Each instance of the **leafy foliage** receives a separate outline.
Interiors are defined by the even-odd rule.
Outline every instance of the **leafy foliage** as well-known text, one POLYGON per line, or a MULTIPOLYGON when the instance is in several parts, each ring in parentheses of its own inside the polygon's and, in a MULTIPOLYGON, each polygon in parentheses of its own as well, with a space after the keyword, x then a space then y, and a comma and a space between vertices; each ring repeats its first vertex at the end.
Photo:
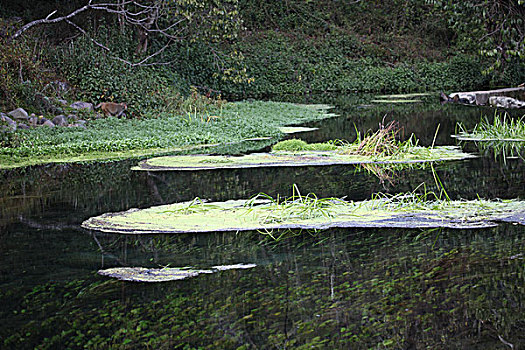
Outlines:
POLYGON ((521 0, 470 0, 461 2, 450 0, 428 0, 445 13, 450 26, 456 32, 458 45, 464 48, 477 50, 492 62, 489 71, 496 69, 502 72, 511 61, 522 65, 525 57, 525 1, 521 0))
POLYGON ((0 34, 5 32, 5 35, 0 35, 0 75, 0 108, 14 108, 22 106, 30 110, 35 110, 34 102, 36 92, 43 89, 45 85, 55 77, 52 70, 48 69, 43 62, 42 52, 40 48, 43 43, 37 37, 33 37, 20 41, 12 42, 7 39, 7 35, 14 30, 13 24, 6 20, 0 18, 0 34))

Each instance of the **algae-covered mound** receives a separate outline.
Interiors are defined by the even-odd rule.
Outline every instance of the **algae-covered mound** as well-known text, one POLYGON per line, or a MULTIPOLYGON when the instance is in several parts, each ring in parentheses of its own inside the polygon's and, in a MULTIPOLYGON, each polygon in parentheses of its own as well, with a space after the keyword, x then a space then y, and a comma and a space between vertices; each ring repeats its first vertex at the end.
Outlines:
POLYGON ((289 229, 325 229, 333 227, 383 227, 406 228, 433 228, 437 227, 460 228, 478 228, 495 226, 499 221, 525 224, 525 201, 487 201, 483 200, 467 201, 445 201, 441 200, 427 201, 411 194, 357 202, 349 202, 334 198, 319 199, 312 194, 304 197, 295 196, 290 199, 279 202, 275 200, 234 200, 223 202, 206 203, 200 200, 153 207, 146 209, 133 209, 123 212, 106 214, 88 219, 81 225, 85 228, 115 233, 136 234, 171 233, 196 233, 226 231, 289 229))
POLYGON ((296 150, 276 151, 269 153, 254 153, 242 156, 224 156, 198 155, 157 157, 140 162, 133 170, 152 171, 188 171, 235 168, 273 167, 289 166, 315 166, 365 164, 373 163, 378 164, 404 164, 459 160, 475 157, 462 151, 458 147, 450 146, 442 146, 430 148, 415 146, 408 152, 391 156, 387 155, 365 155, 340 153, 335 146, 328 144, 314 144, 320 148, 324 145, 326 150, 296 150))
POLYGON ((98 274, 105 276, 117 278, 117 279, 126 281, 145 282, 158 282, 180 280, 196 276, 203 273, 214 273, 210 270, 195 270, 179 268, 164 268, 160 269, 139 267, 119 267, 117 268, 111 268, 104 270, 99 270, 98 274))
POLYGON ((418 146, 418 141, 413 135, 405 141, 398 140, 399 126, 395 121, 385 125, 381 125, 375 132, 359 133, 353 142, 348 142, 344 140, 331 140, 326 142, 309 144, 302 140, 294 139, 282 141, 273 146, 271 153, 259 153, 240 156, 214 156, 204 155, 159 157, 143 161, 132 170, 161 171, 203 170, 231 168, 274 167, 283 166, 314 166, 362 164, 407 164, 459 160, 465 159, 473 156, 463 152, 459 148, 452 146, 426 147, 418 146))
POLYGON ((98 271, 98 274, 114 278, 125 281, 142 282, 162 282, 186 279, 186 278, 195 277, 201 274, 210 274, 219 271, 223 271, 235 269, 247 269, 255 267, 255 264, 236 264, 232 265, 213 266, 212 270, 208 269, 204 270, 198 270, 186 268, 155 268, 133 267, 116 267, 98 271))

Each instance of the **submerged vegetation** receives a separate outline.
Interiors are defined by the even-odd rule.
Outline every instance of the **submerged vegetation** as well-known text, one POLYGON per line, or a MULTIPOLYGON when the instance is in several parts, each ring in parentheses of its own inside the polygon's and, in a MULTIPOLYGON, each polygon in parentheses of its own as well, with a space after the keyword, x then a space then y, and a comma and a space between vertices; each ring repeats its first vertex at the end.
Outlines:
MULTIPOLYGON (((160 349, 175 348, 184 343, 190 348, 252 349, 273 348, 400 348, 476 348, 505 349, 502 340, 519 349, 525 344, 525 329, 523 324, 525 275, 523 269, 524 240, 519 229, 511 225, 486 230, 468 231, 436 230, 403 230, 402 234, 391 230, 333 230, 325 235, 292 237, 277 242, 252 232, 241 235, 222 234, 194 236, 145 236, 124 238, 114 235, 96 235, 106 250, 106 263, 112 263, 109 257, 139 256, 141 265, 152 259, 163 265, 182 260, 191 265, 203 258, 213 263, 258 257, 261 263, 255 268, 210 275, 206 274, 194 279, 157 284, 130 284, 97 276, 87 268, 76 268, 64 279, 43 279, 25 290, 17 279, 7 288, 0 288, 0 297, 9 307, 1 315, 7 318, 0 331, 1 345, 6 348, 71 348, 102 349, 151 348, 160 349)), ((71 242, 64 240, 51 240, 62 248, 71 242)), ((93 267, 101 256, 93 255, 93 267)))

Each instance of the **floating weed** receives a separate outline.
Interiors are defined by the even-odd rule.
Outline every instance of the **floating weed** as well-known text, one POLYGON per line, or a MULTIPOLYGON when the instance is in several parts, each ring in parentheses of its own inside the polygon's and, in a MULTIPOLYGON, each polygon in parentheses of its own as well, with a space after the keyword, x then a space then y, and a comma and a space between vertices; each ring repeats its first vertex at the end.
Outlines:
POLYGON ((381 158, 382 157, 388 157, 393 160, 402 160, 410 157, 423 159, 427 159, 435 156, 433 147, 430 148, 418 146, 418 141, 413 134, 406 141, 399 141, 397 138, 402 130, 397 122, 393 121, 385 125, 380 123, 379 129, 374 132, 368 132, 362 135, 356 128, 357 138, 352 143, 344 140, 332 140, 322 143, 309 144, 302 140, 294 139, 282 141, 273 146, 272 151, 277 152, 281 151, 290 152, 313 151, 331 151, 333 150, 342 155, 352 155, 381 158))
POLYGON ((418 141, 413 134, 405 141, 400 141, 396 138, 399 134, 401 130, 397 122, 393 121, 385 125, 381 123, 378 130, 374 132, 369 132, 362 135, 356 128, 357 137, 355 141, 351 143, 340 140, 333 141, 335 145, 339 146, 338 151, 341 154, 356 155, 378 157, 388 157, 399 160, 403 159, 408 155, 414 155, 423 159, 431 156, 431 150, 424 147, 418 147, 418 141))
POLYGON ((279 196, 275 199, 268 195, 263 193, 259 194, 250 200, 247 204, 252 209, 254 205, 262 199, 269 202, 258 209, 263 209, 268 213, 259 219, 263 224, 276 223, 287 221, 314 219, 319 217, 330 219, 336 215, 334 210, 338 204, 347 204, 347 202, 337 198, 318 198, 315 194, 310 193, 305 196, 302 196, 299 189, 295 183, 292 187, 292 196, 283 199, 279 196))
POLYGON ((473 201, 459 200, 452 201, 441 192, 429 191, 423 183, 411 192, 392 195, 380 193, 374 194, 370 200, 357 202, 347 201, 337 198, 319 198, 314 194, 302 195, 295 184, 292 189, 292 195, 287 198, 273 198, 266 194, 260 194, 249 200, 235 200, 205 204, 199 199, 189 202, 138 210, 131 210, 120 213, 110 213, 89 219, 81 225, 86 228, 103 230, 107 232, 140 234, 151 233, 189 233, 227 231, 267 230, 274 237, 272 230, 305 229, 317 229, 322 230, 332 227, 377 227, 420 228, 446 227, 455 228, 477 228, 494 226, 498 221, 525 224, 523 218, 524 208, 523 201, 486 201, 479 198, 473 201), (179 215, 165 215, 167 213, 179 215))

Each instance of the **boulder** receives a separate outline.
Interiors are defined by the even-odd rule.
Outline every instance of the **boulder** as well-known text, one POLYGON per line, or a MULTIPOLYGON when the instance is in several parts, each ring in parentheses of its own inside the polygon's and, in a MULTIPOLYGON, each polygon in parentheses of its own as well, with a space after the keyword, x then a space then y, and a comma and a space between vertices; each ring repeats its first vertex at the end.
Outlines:
POLYGON ((48 120, 44 120, 46 121, 41 125, 51 127, 55 127, 55 125, 52 121, 48 120))
POLYGON ((17 126, 17 123, 10 118, 5 114, 4 113, 0 113, 0 122, 4 122, 10 128, 14 130, 16 130, 17 126))
POLYGON ((87 127, 83 124, 75 123, 76 124, 71 124, 67 126, 70 127, 78 127, 86 129, 85 128, 87 127))
POLYGON ((34 127, 38 125, 39 123, 39 118, 35 116, 30 116, 28 121, 28 125, 34 127))
POLYGON ((43 111, 47 113, 54 114, 63 113, 62 108, 58 107, 55 105, 55 101, 41 93, 35 93, 34 98, 34 106, 38 108, 38 110, 43 111))
POLYGON ((22 108, 18 108, 8 113, 9 115, 15 119, 28 119, 28 113, 22 108))
POLYGON ((491 106, 508 109, 515 108, 525 108, 525 102, 510 97, 502 96, 493 96, 489 98, 489 103, 491 106))
POLYGON ((41 116, 39 116, 37 120, 37 125, 43 125, 44 122, 48 120, 45 117, 41 116))
POLYGON ((19 123, 18 125, 18 129, 29 129, 29 126, 23 123, 19 123))
POLYGON ((72 108, 82 110, 82 109, 86 109, 90 111, 94 111, 94 108, 92 103, 85 102, 81 101, 76 101, 69 106, 72 108))
POLYGON ((449 96, 452 101, 457 103, 468 104, 475 104, 476 102, 476 95, 472 93, 454 93, 449 96))
POLYGON ((69 124, 67 118, 63 115, 57 115, 59 116, 55 116, 52 120, 52 123, 56 126, 66 126, 69 124))

